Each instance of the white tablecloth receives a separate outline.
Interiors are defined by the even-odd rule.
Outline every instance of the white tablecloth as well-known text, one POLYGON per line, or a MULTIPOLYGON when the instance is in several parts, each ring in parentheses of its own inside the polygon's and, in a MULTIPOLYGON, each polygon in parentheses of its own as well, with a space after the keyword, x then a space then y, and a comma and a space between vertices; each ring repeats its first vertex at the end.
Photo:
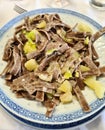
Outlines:
MULTIPOLYGON (((15 17, 19 15, 18 13, 17 13, 13 10, 14 4, 18 2, 18 4, 25 8, 25 9, 29 10, 33 9, 42 8, 48 7, 46 3, 47 3, 47 0, 0 0, 0 27, 1 27, 5 24, 10 20, 15 17)), ((70 4, 64 7, 64 8, 76 11, 86 15, 90 17, 99 23, 103 26, 105 26, 105 11, 100 11, 93 8, 89 5, 89 0, 69 0, 70 2, 70 4)), ((27 126, 25 126, 12 118, 9 114, 0 107, 0 130, 35 130, 35 129, 30 128, 27 126)), ((99 117, 98 117, 94 120, 89 123, 88 124, 81 127, 82 130, 105 130, 105 111, 103 111, 99 117)), ((75 130, 79 130, 79 128, 75 128, 75 130)))

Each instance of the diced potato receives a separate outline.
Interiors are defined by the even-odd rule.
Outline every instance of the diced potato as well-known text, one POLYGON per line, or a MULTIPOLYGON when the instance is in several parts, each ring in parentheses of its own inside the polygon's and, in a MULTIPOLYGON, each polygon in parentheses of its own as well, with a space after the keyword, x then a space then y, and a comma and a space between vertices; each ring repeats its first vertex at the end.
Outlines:
POLYGON ((95 78, 91 77, 87 78, 84 80, 84 82, 89 88, 93 89, 95 93, 98 98, 103 98, 104 96, 105 91, 105 87, 101 82, 96 80, 95 78))
POLYGON ((71 38, 64 38, 64 42, 65 41, 68 43, 72 43, 73 41, 73 39, 71 38))
POLYGON ((24 46, 23 49, 25 54, 32 52, 36 50, 36 44, 34 43, 33 45, 31 42, 27 41, 24 46))
POLYGON ((32 41, 36 39, 36 34, 39 34, 38 30, 35 29, 31 31, 26 33, 26 35, 25 35, 27 39, 31 39, 32 41))
POLYGON ((79 72, 76 71, 75 73, 75 77, 79 77, 79 72))
POLYGON ((88 45, 89 41, 89 37, 86 37, 84 43, 86 45, 88 45))
POLYGON ((37 69, 38 65, 35 59, 32 59, 28 60, 25 64, 25 66, 27 70, 32 71, 37 69))
POLYGON ((66 73, 65 71, 64 78, 67 79, 68 79, 72 77, 72 73, 69 69, 66 73))
POLYGON ((76 50, 73 54, 74 57, 78 59, 79 59, 80 55, 76 50))
POLYGON ((96 89, 94 88, 98 86, 102 86, 102 85, 99 81, 95 81, 97 80, 93 77, 87 77, 89 78, 85 78, 84 83, 89 87, 94 90, 96 89))
POLYGON ((61 102, 65 104, 65 103, 69 103, 72 102, 73 97, 71 92, 69 92, 71 91, 67 92, 60 96, 60 98, 61 102))
POLYGON ((32 31, 31 31, 25 35, 27 36, 25 37, 32 39, 30 40, 35 40, 35 33, 33 29, 32 31))
POLYGON ((50 55, 55 51, 58 49, 54 48, 53 49, 47 50, 46 55, 50 55))
POLYGON ((61 86, 57 89, 63 92, 67 92, 72 91, 72 87, 69 81, 67 80, 66 80, 60 85, 61 86))
POLYGON ((22 33, 25 34, 28 32, 26 30, 22 30, 22 33))
POLYGON ((42 20, 44 21, 41 21, 41 22, 37 24, 37 28, 45 28, 46 26, 46 21, 42 20))
POLYGON ((80 68, 81 72, 85 72, 90 70, 90 68, 86 66, 82 65, 80 65, 80 68))
POLYGON ((93 31, 90 26, 84 23, 79 23, 77 27, 78 31, 83 32, 89 32, 93 33, 93 31))
POLYGON ((105 89, 102 85, 101 87, 99 86, 98 88, 98 85, 95 89, 95 93, 98 98, 100 99, 104 97, 105 89))

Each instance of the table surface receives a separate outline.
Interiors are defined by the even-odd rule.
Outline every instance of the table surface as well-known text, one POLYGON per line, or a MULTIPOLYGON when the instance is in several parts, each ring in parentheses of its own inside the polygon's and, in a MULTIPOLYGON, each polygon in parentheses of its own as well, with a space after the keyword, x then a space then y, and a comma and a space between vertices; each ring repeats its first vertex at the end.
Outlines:
MULTIPOLYGON (((0 0, 0 28, 4 25, 10 20, 15 17, 19 15, 18 13, 13 10, 14 4, 16 3, 28 10, 36 9, 40 8, 44 8, 49 7, 47 3, 47 2, 51 0, 0 0)), ((90 0, 68 0, 70 4, 62 8, 73 10, 88 16, 96 21, 103 26, 105 26, 105 11, 101 11, 94 8, 90 6, 89 1, 90 0)), ((29 128, 31 127, 26 126, 15 120, 4 110, 0 106, 0 130, 36 130, 33 128, 29 128)), ((104 111, 100 114, 101 115, 89 123, 79 128, 72 129, 75 130, 80 130, 78 129, 85 130, 105 130, 105 111, 104 111)))

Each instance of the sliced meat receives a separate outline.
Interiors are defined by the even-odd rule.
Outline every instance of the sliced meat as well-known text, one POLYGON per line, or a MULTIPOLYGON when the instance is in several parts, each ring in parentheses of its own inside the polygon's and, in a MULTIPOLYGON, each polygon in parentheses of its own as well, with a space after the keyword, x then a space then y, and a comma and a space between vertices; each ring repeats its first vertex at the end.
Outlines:
POLYGON ((39 68, 37 68, 41 71, 44 70, 47 65, 49 65, 50 61, 52 61, 56 59, 57 57, 58 56, 62 54, 67 50, 69 49, 69 46, 66 44, 62 45, 58 50, 59 51, 56 51, 49 56, 44 58, 40 65, 39 64, 39 68))
POLYGON ((38 68, 39 71, 43 71, 48 64, 49 66, 50 61, 51 61, 56 58, 59 54, 56 52, 55 52, 49 56, 44 58, 40 64, 38 68))
POLYGON ((12 69, 11 67, 10 73, 15 76, 21 71, 21 59, 19 53, 19 51, 17 47, 14 47, 13 52, 14 63, 12 69))
MULTIPOLYGON (((29 89, 30 83, 32 83, 35 79, 34 73, 29 73, 24 75, 23 75, 13 80, 13 85, 14 87, 15 85, 17 92, 19 87, 20 89, 20 87, 26 90, 30 93, 32 94, 33 93, 32 90, 34 89, 30 88, 29 89)), ((31 87, 33 87, 32 85, 31 87)), ((14 90, 14 89, 13 88, 13 90, 14 90)))
POLYGON ((103 73, 101 74, 105 73, 105 66, 99 68, 101 73, 103 73))
POLYGON ((46 115, 47 117, 51 117, 54 110, 56 106, 56 103, 52 102, 54 101, 48 100, 44 102, 44 106, 47 108, 46 115))
POLYGON ((15 27, 15 35, 19 33, 23 30, 27 28, 23 25, 26 25, 24 23, 15 27))
POLYGON ((24 21, 26 29, 27 31, 31 31, 32 30, 30 18, 28 17, 25 18, 25 23, 24 21))
POLYGON ((90 67, 93 73, 95 72, 98 76, 101 74, 99 69, 88 55, 87 57, 86 57, 83 59, 85 62, 89 67, 89 69, 90 67))
POLYGON ((83 110, 83 111, 87 112, 90 112, 90 108, 86 100, 79 87, 76 85, 77 86, 73 87, 74 92, 83 110))
POLYGON ((30 59, 35 58, 35 60, 38 56, 42 55, 42 54, 46 47, 48 43, 48 41, 44 42, 46 43, 42 43, 42 45, 39 50, 35 51, 32 52, 27 54, 26 57, 27 55, 27 59, 30 59))
POLYGON ((57 80, 61 77, 59 76, 63 74, 62 73, 59 65, 57 61, 54 61, 50 62, 48 69, 47 67, 47 73, 48 71, 51 75, 52 73, 52 79, 57 80))
POLYGON ((2 75, 2 77, 7 75, 8 73, 9 75, 9 72, 11 69, 13 65, 13 59, 12 61, 10 60, 9 60, 6 66, 3 71, 0 75, 1 77, 2 75))
POLYGON ((85 86, 83 80, 83 78, 82 80, 79 76, 76 80, 78 85, 81 90, 84 90, 85 86))
POLYGON ((47 72, 38 72, 38 71, 34 73, 35 75, 36 76, 40 78, 42 80, 49 82, 51 82, 53 78, 53 75, 47 72))
POLYGON ((54 91, 57 87, 57 85, 53 83, 51 83, 45 82, 41 80, 36 78, 33 72, 31 73, 29 73, 19 77, 19 78, 13 80, 13 84, 12 89, 14 90, 18 90, 16 91, 20 90, 20 88, 23 90, 25 90, 31 95, 37 91, 41 91, 51 93, 53 93, 53 89, 54 91))
POLYGON ((94 60, 98 59, 99 58, 98 54, 95 49, 93 45, 93 43, 91 49, 92 47, 92 55, 94 60))
POLYGON ((49 44, 47 44, 45 52, 46 50, 46 52, 53 49, 58 50, 59 48, 62 44, 61 42, 51 42, 53 41, 49 42, 49 44))
POLYGON ((28 100, 35 100, 35 96, 34 95, 30 95, 27 91, 19 91, 15 93, 18 98, 26 98, 28 100))
POLYGON ((12 44, 14 43, 14 39, 12 38, 13 39, 9 39, 6 45, 5 45, 3 57, 2 59, 5 61, 7 61, 11 59, 12 55, 12 44))
POLYGON ((73 48, 77 51, 79 51, 83 49, 84 47, 84 43, 80 41, 79 42, 75 44, 73 48))
POLYGON ((36 100, 42 102, 44 101, 44 92, 40 91, 37 91, 36 94, 36 100))
POLYGON ((51 39, 50 36, 46 30, 39 30, 40 33, 45 36, 48 41, 52 40, 51 39))

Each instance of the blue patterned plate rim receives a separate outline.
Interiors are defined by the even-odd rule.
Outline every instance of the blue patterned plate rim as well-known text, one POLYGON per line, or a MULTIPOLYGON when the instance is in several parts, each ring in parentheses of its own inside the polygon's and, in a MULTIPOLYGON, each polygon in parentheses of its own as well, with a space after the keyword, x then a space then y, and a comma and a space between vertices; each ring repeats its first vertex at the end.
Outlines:
POLYGON ((33 121, 37 122, 42 123, 46 124, 44 123, 48 124, 53 122, 55 124, 63 124, 61 123, 65 124, 80 121, 78 120, 82 120, 88 117, 89 117, 94 114, 98 111, 104 108, 105 106, 105 97, 102 99, 98 99, 94 102, 90 104, 91 110, 91 112, 87 114, 85 113, 81 110, 79 110, 74 112, 60 115, 53 116, 50 118, 48 118, 44 115, 46 114, 40 114, 33 112, 31 112, 31 111, 24 108, 23 108, 9 99, 1 89, 0 90, 0 98, 2 106, 6 107, 5 108, 18 116, 22 117, 22 118, 35 122, 33 121))
MULTIPOLYGON (((82 120, 90 116, 105 107, 105 96, 102 100, 98 99, 90 105, 92 110, 91 112, 87 114, 85 113, 81 110, 76 111, 76 112, 65 114, 59 115, 55 115, 50 118, 45 117, 45 115, 43 114, 39 114, 31 111, 24 108, 23 108, 14 102, 8 97, 6 95, 3 91, 4 90, 0 89, 0 103, 8 110, 9 110, 15 114, 25 119, 32 121, 32 122, 36 122, 44 124, 62 124, 62 123, 65 124, 72 123, 76 121, 82 120)), ((102 28, 102 26, 95 21, 90 18, 89 17, 74 11, 64 9, 52 8, 45 8, 43 9, 33 10, 22 14, 13 19, 5 25, 0 29, 0 37, 2 37, 5 32, 9 30, 12 26, 23 19, 25 18, 23 17, 30 16, 39 14, 50 13, 61 13, 75 16, 84 20, 88 22, 98 29, 102 28)))

